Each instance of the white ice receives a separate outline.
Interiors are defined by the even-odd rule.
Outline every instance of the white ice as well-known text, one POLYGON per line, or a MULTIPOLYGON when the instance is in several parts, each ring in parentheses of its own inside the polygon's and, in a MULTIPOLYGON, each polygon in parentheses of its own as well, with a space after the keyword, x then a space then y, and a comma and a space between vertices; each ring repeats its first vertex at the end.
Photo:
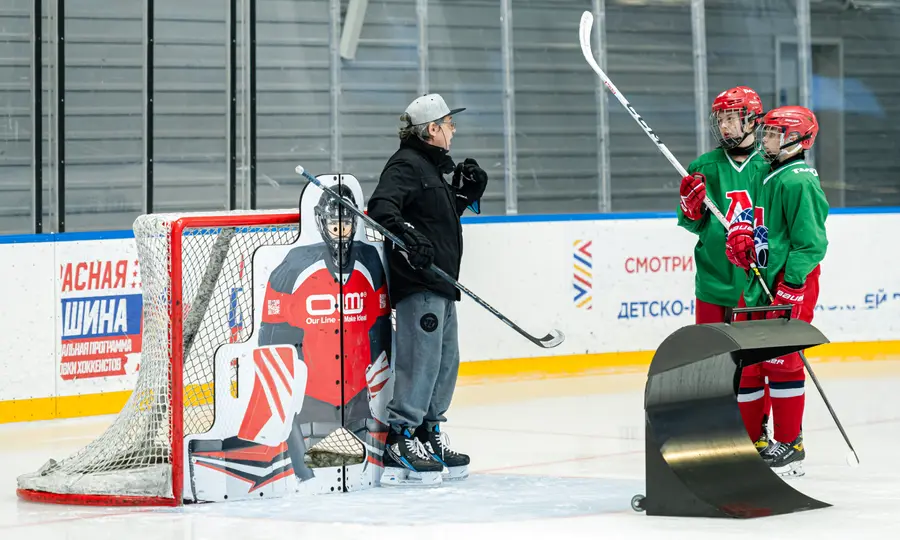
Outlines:
POLYGON ((751 520, 653 517, 630 510, 631 496, 645 492, 643 441, 643 372, 460 385, 448 416, 451 445, 473 456, 470 479, 433 489, 379 488, 356 493, 189 506, 175 509, 92 508, 30 503, 16 499, 15 476, 39 468, 49 457, 62 458, 91 440, 109 423, 112 417, 0 425, 0 540, 11 539, 233 539, 280 538, 338 540, 401 534, 433 539, 518 538, 684 538, 688 539, 757 538, 823 539, 828 538, 895 538, 900 529, 900 472, 895 458, 900 442, 900 359, 877 362, 815 364, 816 372, 859 455, 861 466, 851 469, 845 460, 848 451, 811 380, 807 380, 807 412, 804 429, 807 450, 806 477, 788 480, 797 490, 834 505, 826 509, 751 520))

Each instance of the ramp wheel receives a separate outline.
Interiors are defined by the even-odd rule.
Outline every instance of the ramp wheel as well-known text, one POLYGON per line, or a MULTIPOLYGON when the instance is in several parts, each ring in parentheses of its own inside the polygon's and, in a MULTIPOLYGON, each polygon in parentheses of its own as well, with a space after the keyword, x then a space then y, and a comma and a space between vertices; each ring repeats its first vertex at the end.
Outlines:
POLYGON ((639 494, 634 496, 631 500, 631 506, 634 511, 639 512, 644 511, 644 505, 645 497, 639 494))

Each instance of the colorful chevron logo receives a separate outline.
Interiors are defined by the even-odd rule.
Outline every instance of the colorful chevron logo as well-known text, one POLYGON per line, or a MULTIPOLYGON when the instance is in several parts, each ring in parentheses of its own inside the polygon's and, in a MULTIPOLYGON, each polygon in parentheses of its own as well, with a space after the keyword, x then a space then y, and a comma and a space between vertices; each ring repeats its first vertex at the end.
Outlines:
POLYGON ((576 240, 573 244, 574 248, 573 255, 574 259, 573 264, 573 284, 575 292, 574 299, 575 306, 580 309, 592 310, 592 255, 590 249, 593 241, 588 240, 576 240))

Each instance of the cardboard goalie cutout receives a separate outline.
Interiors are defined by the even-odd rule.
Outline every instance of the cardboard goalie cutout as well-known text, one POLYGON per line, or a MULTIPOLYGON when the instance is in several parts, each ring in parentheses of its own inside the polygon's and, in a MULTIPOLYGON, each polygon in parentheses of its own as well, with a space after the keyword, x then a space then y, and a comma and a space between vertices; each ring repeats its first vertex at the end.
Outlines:
MULTIPOLYGON (((259 247, 252 255, 253 330, 248 342, 223 345, 215 353, 215 421, 207 433, 185 437, 185 499, 199 502, 276 497, 296 492, 322 493, 363 489, 377 485, 383 472, 382 457, 387 431, 384 409, 392 391, 392 325, 387 283, 387 267, 381 237, 321 189, 308 183, 301 194, 299 236, 291 245, 259 247)), ((323 175, 318 178, 359 209, 364 197, 358 182, 352 175, 323 175)))

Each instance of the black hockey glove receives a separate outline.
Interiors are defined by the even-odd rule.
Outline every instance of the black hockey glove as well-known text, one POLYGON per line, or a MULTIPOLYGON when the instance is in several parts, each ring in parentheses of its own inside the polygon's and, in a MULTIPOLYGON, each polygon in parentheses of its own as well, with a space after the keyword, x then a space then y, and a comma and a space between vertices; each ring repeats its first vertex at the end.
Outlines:
POLYGON ((409 263, 414 269, 421 269, 430 266, 434 258, 434 249, 432 243, 409 223, 402 223, 402 231, 399 235, 401 239, 406 246, 408 251, 402 253, 409 263))
POLYGON ((456 188, 463 190, 467 190, 476 189, 483 193, 487 183, 488 179, 487 173, 480 167, 475 159, 471 158, 466 158, 464 162, 461 162, 456 165, 453 176, 452 185, 456 188))
POLYGON ((487 173, 478 165, 477 161, 471 158, 467 158, 464 162, 459 163, 455 166, 452 184, 457 194, 457 210, 459 215, 462 215, 468 205, 474 213, 480 213, 480 203, 479 201, 485 190, 488 178, 487 173))

